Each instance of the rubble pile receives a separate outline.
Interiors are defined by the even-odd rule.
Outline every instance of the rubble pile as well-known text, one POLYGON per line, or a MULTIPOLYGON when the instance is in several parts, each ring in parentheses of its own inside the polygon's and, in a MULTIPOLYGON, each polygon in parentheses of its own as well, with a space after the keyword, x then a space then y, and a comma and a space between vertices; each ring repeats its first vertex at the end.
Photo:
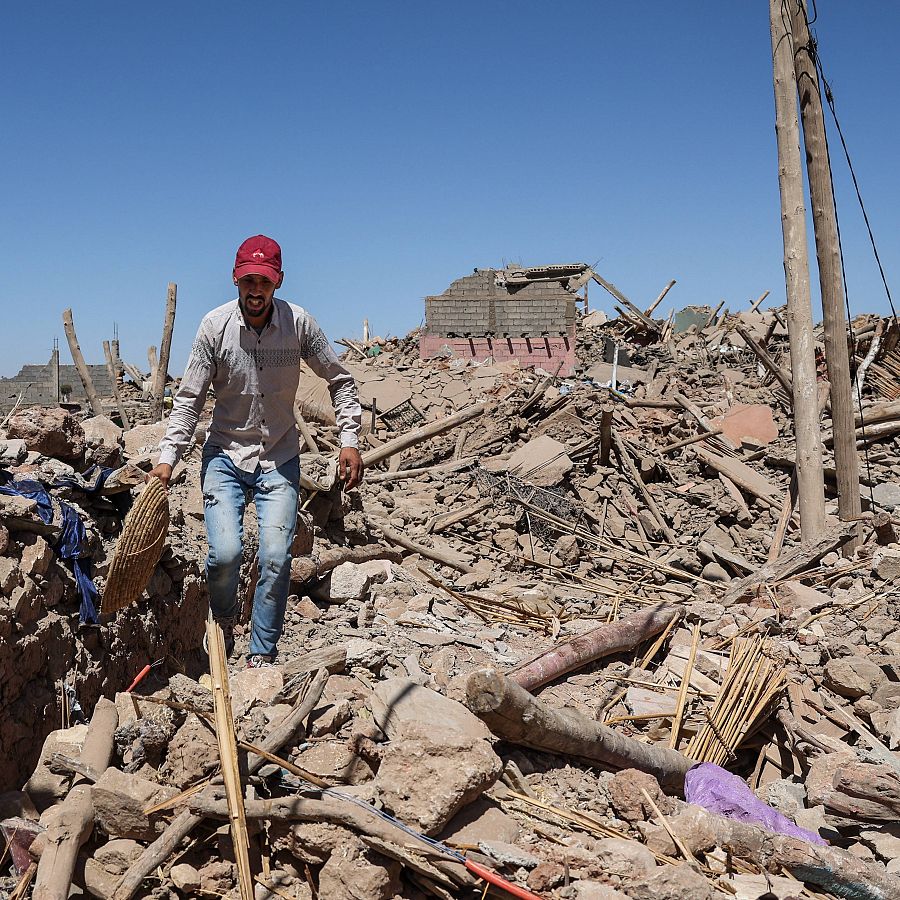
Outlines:
MULTIPOLYGON (((373 900, 462 896, 504 895, 615 900, 823 897, 900 898, 900 678, 899 409, 887 380, 897 329, 872 318, 854 321, 857 364, 877 339, 878 379, 862 382, 863 520, 841 523, 830 497, 825 536, 802 546, 790 491, 794 457, 790 402, 776 371, 791 372, 783 316, 776 310, 723 314, 701 307, 661 320, 593 312, 579 322, 581 366, 576 378, 454 358, 419 361, 411 339, 345 343, 367 413, 362 444, 367 476, 358 493, 342 494, 335 480, 333 419, 315 382, 304 379, 298 396, 304 484, 285 633, 275 668, 245 669, 235 654, 227 684, 234 721, 230 735, 215 707, 224 673, 197 655, 205 610, 198 572, 205 551, 197 448, 177 467, 170 492, 172 523, 166 555, 142 600, 99 626, 71 627, 78 608, 72 576, 50 551, 51 539, 23 528, 29 514, 15 498, 0 494, 8 544, 0 563, 19 573, 0 584, 8 602, 5 660, 45 621, 77 648, 62 669, 47 651, 28 679, 50 685, 64 669, 76 671, 75 694, 92 721, 53 731, 28 772, 10 771, 1 824, 11 850, 10 889, 64 897, 71 879, 98 898, 240 896, 373 900), (33 583, 29 626, 19 621, 25 579, 33 583), (146 662, 167 658, 128 693, 123 691, 146 662)), ((38 446, 41 418, 26 410, 9 422, 0 460, 13 477, 38 477, 86 523, 99 589, 123 514, 108 494, 75 488, 87 461, 117 463, 111 487, 151 465, 164 424, 142 425, 119 436, 96 423, 59 420, 38 446)), ((255 582, 252 510, 242 594, 247 608, 255 582)), ((827 477, 833 479, 827 407, 822 421, 827 477)), ((51 687, 39 721, 59 721, 51 687)), ((246 651, 247 633, 238 626, 236 653, 246 651)))

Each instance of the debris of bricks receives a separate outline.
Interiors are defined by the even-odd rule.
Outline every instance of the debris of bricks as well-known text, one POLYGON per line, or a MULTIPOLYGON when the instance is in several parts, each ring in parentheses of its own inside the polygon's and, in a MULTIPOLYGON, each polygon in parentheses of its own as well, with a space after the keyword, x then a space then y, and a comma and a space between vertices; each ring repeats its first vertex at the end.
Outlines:
POLYGON ((783 310, 688 308, 664 320, 621 301, 617 312, 575 310, 572 294, 594 273, 582 266, 481 270, 428 301, 429 319, 420 335, 342 341, 363 402, 365 481, 348 495, 335 483, 336 429, 327 394, 311 372, 297 394, 303 483, 285 636, 274 668, 242 668, 255 572, 252 507, 234 654, 200 652, 207 612, 199 441, 175 471, 169 494, 170 524, 160 560, 139 600, 116 611, 103 610, 106 582, 126 514, 143 487, 166 424, 154 420, 146 394, 157 379, 113 359, 130 426, 110 396, 103 411, 23 403, 4 411, 0 458, 0 651, 5 719, 0 735, 0 828, 8 846, 0 884, 4 896, 128 898, 229 897, 358 900, 503 896, 610 900, 900 898, 900 463, 900 413, 896 324, 867 315, 852 321, 851 361, 858 383, 863 517, 850 523, 837 518, 829 407, 822 405, 827 527, 819 541, 801 544, 797 513, 787 334, 783 310), (498 295, 539 293, 560 333, 531 335, 521 320, 497 318, 498 295), (454 295, 472 289, 470 322, 452 324, 454 295))

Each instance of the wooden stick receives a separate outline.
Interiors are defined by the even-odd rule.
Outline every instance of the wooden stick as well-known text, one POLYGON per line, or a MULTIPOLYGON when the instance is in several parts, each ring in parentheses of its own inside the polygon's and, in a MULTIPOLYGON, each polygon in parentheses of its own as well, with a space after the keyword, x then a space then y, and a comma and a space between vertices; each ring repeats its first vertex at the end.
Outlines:
MULTIPOLYGON (((44 814, 42 821, 47 828, 47 844, 38 864, 33 893, 34 900, 64 900, 68 898, 79 850, 93 831, 94 815, 90 785, 82 778, 76 778, 73 787, 61 803, 44 814)), ((79 761, 91 770, 102 771, 108 767, 113 753, 113 739, 118 720, 116 706, 111 700, 101 697, 95 708, 79 761)))
POLYGON ((149 345, 147 353, 148 364, 150 368, 149 376, 150 388, 150 394, 154 399, 156 395, 156 388, 158 368, 157 349, 155 345, 149 345))
POLYGON ((487 724, 493 733, 502 739, 538 750, 570 755, 619 768, 636 768, 655 775, 667 788, 682 791, 685 774, 693 763, 680 753, 668 748, 648 745, 620 734, 571 709, 554 709, 533 696, 511 679, 492 669, 475 672, 468 677, 465 704, 487 724))
POLYGON ((601 408, 600 433, 600 454, 599 461, 601 466, 609 466, 611 450, 613 441, 612 428, 614 412, 614 408, 612 404, 604 404, 601 408))
POLYGON ((639 491, 667 541, 673 544, 678 542, 675 535, 663 517, 655 500, 643 480, 629 452, 619 437, 614 433, 613 438, 614 442, 635 486, 639 491))
POLYGON ((93 415, 101 415, 103 411, 102 404, 93 384, 90 374, 82 354, 76 333, 71 309, 65 309, 62 315, 65 332, 72 357, 85 391, 90 409, 93 415))
POLYGON ((103 341, 104 356, 106 361, 107 370, 112 384, 114 396, 116 402, 122 425, 125 430, 129 430, 131 426, 118 385, 118 380, 110 347, 109 341, 103 341))
POLYGON ((430 520, 426 527, 426 533, 439 533, 452 525, 463 521, 495 505, 495 500, 489 497, 467 504, 461 508, 437 516, 430 520))
POLYGON ((764 301, 769 295, 771 291, 766 290, 752 303, 750 308, 750 312, 755 312, 764 301))
MULTIPOLYGON (((171 855, 184 839, 203 818, 185 809, 174 819, 156 841, 149 845, 125 873, 114 889, 109 900, 131 900, 140 889, 145 878, 171 855)), ((323 693, 328 677, 327 670, 320 669, 303 698, 265 738, 262 745, 269 751, 276 752, 290 741, 305 736, 304 723, 306 718, 317 705, 323 693)), ((266 763, 261 756, 248 761, 248 774, 253 774, 266 763)))
POLYGON ((664 455, 689 445, 703 441, 722 433, 721 427, 716 427, 711 431, 699 433, 687 438, 665 446, 659 452, 664 455))
POLYGON ((156 418, 161 420, 163 417, 165 389, 167 380, 171 346, 176 310, 176 303, 177 287, 175 283, 167 283, 167 298, 164 323, 160 348, 159 363, 156 375, 156 383, 154 392, 157 403, 158 412, 156 418))
POLYGON ((431 466, 401 470, 393 472, 366 472, 366 483, 380 483, 417 478, 423 475, 441 475, 458 471, 468 468, 480 458, 476 456, 470 456, 431 466))
POLYGON ((481 402, 451 415, 445 418, 420 427, 406 434, 399 436, 372 450, 366 452, 362 457, 366 469, 377 463, 437 435, 442 434, 482 415, 490 405, 486 402, 481 402))
POLYGON ((678 616, 678 609, 669 605, 660 603, 652 607, 635 612, 615 622, 602 625, 558 644, 518 667, 509 677, 526 690, 533 691, 563 675, 583 667, 606 656, 630 650, 667 628, 678 616))
POLYGON ((231 826, 230 833, 238 870, 238 881, 242 900, 254 900, 253 881, 249 858, 249 837, 244 809, 243 788, 239 770, 224 638, 221 627, 213 618, 210 610, 206 625, 215 717, 215 729, 222 773, 227 799, 228 815, 231 826))
POLYGON ((770 355, 764 347, 757 342, 743 325, 738 324, 735 329, 744 342, 754 353, 766 369, 772 374, 785 390, 790 401, 793 402, 793 388, 790 375, 781 368, 770 355))
POLYGON ((688 690, 700 639, 700 625, 694 625, 691 647, 676 706, 677 711, 672 726, 669 747, 677 750, 687 699, 688 690))
POLYGON ((668 292, 676 283, 674 279, 670 280, 644 314, 649 318, 665 297, 668 292))
POLYGON ((465 561, 453 554, 427 547, 411 540, 385 523, 368 516, 367 521, 375 528, 390 542, 422 556, 465 573, 473 573, 475 569, 465 561))

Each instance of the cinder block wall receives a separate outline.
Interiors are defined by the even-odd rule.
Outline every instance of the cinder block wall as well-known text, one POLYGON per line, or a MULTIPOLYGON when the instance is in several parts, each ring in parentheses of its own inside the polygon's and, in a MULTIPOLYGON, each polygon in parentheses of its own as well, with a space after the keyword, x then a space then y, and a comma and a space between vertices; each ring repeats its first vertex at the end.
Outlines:
POLYGON ((532 283, 517 288, 496 284, 496 270, 485 269, 456 280, 441 295, 426 297, 426 314, 425 335, 452 338, 462 337, 537 338, 568 335, 575 326, 575 296, 567 291, 557 281, 532 283))

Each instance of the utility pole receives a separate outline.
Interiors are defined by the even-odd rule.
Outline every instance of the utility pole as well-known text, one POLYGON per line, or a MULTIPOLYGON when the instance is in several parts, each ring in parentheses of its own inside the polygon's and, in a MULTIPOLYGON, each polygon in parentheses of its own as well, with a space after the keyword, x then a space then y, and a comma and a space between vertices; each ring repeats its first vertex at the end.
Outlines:
MULTIPOLYGON (((857 451, 843 286, 834 197, 818 74, 812 51, 805 0, 788 0, 791 8, 795 68, 807 161, 807 169, 818 263, 828 377, 831 384, 831 414, 834 438, 834 450, 840 518, 845 521, 857 520, 862 512, 859 477, 859 460, 857 451)), ((843 549, 845 554, 851 553, 859 543, 858 533, 843 549)))
POLYGON ((803 544, 813 543, 824 531, 824 478, 818 417, 816 373, 801 157, 793 45, 788 0, 770 0, 770 18, 779 178, 787 303, 787 319, 790 349, 801 537, 803 544))

